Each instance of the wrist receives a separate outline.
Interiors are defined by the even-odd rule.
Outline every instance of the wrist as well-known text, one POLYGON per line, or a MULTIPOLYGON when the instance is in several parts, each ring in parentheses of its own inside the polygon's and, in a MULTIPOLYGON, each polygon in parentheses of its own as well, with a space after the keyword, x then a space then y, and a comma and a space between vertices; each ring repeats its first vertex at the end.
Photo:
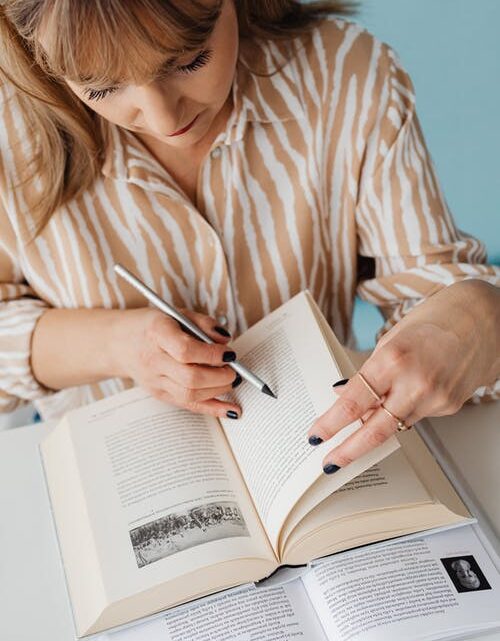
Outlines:
POLYGON ((470 318, 472 322, 471 334, 482 344, 484 357, 487 363, 486 372, 488 382, 494 382, 500 374, 500 288, 481 280, 475 279, 470 279, 451 286, 458 295, 461 313, 470 318))
POLYGON ((106 360, 105 367, 110 377, 128 378, 123 357, 129 337, 127 329, 129 318, 129 310, 114 310, 110 315, 106 330, 106 343, 108 347, 106 351, 106 360))

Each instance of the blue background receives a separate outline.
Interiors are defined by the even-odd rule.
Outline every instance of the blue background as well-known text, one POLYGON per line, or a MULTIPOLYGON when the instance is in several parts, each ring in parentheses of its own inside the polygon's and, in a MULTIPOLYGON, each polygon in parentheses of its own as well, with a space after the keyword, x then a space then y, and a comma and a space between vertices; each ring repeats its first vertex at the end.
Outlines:
MULTIPOLYGON (((500 115, 500 0, 364 0, 355 19, 395 49, 414 82, 417 99, 417 112, 447 200, 458 227, 478 237, 486 244, 490 262, 500 263, 500 127, 497 120, 500 115)), ((355 330, 362 348, 373 346, 375 330, 381 325, 381 317, 371 305, 359 303, 355 315, 355 330)))

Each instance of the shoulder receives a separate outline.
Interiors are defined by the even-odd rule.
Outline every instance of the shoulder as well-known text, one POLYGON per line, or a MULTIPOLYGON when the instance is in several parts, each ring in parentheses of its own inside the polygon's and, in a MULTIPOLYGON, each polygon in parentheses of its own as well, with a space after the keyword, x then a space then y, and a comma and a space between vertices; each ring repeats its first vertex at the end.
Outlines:
POLYGON ((381 41, 359 24, 334 17, 330 17, 318 21, 311 31, 293 40, 297 54, 298 64, 304 84, 313 85, 324 99, 329 103, 333 92, 341 96, 348 90, 349 84, 353 82, 357 96, 367 92, 373 98, 380 98, 382 94, 403 88, 408 99, 412 101, 414 92, 412 83, 397 54, 389 45, 381 41))

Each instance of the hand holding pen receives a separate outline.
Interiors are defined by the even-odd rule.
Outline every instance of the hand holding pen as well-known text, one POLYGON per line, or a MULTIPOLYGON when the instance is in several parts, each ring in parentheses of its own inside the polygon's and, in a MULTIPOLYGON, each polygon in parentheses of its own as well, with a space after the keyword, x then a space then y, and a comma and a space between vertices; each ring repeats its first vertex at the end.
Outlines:
POLYGON ((171 306, 121 265, 115 265, 115 271, 148 299, 156 308, 140 308, 127 311, 128 322, 122 325, 120 350, 124 350, 123 360, 127 361, 125 376, 131 377, 156 398, 198 412, 220 417, 238 418, 242 411, 238 405, 216 398, 229 392, 245 379, 266 394, 274 397, 273 393, 261 379, 236 360, 236 354, 227 346, 230 336, 224 328, 218 327, 215 320, 206 315, 185 310, 181 312, 171 306))

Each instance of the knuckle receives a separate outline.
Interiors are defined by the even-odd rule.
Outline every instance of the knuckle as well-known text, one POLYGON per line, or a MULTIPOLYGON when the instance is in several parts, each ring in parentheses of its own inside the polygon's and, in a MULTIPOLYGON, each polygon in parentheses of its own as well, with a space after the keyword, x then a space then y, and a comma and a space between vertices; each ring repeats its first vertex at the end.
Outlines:
POLYGON ((384 349, 384 358, 387 368, 391 371, 398 371, 406 365, 408 353, 407 349, 401 345, 390 343, 388 343, 384 349))
POLYGON ((353 457, 348 455, 341 452, 335 455, 334 459, 334 463, 340 467, 343 468, 347 466, 351 463, 352 463, 354 459, 353 457))
POLYGON ((190 341, 188 336, 184 334, 181 334, 176 341, 175 346, 172 354, 176 360, 183 363, 187 363, 189 360, 191 349, 190 341))
POLYGON ((158 389, 154 389, 146 387, 145 386, 146 391, 154 398, 161 401, 161 397, 165 394, 162 390, 158 389))
POLYGON ((195 403, 197 399, 196 396, 195 390, 189 388, 183 387, 182 387, 180 391, 180 396, 183 403, 183 404, 187 404, 191 405, 195 403))
MULTIPOLYGON (((421 372, 416 372, 412 378, 410 384, 404 386, 404 395, 413 407, 417 406, 431 398, 435 397, 436 393, 440 386, 438 377, 437 377, 432 374, 425 374, 421 372)), ((400 394, 403 394, 402 389, 400 394)))
POLYGON ((210 413, 204 405, 203 403, 197 402, 191 402, 188 407, 189 410, 195 413, 200 414, 205 414, 210 413))
POLYGON ((226 348, 222 345, 216 343, 212 343, 207 345, 208 350, 207 355, 209 363, 214 364, 219 364, 222 362, 223 354, 226 348))
POLYGON ((165 391, 157 388, 150 391, 151 395, 157 400, 167 403, 172 403, 172 400, 169 394, 165 391))
POLYGON ((337 403, 342 414, 344 418, 350 422, 352 422, 361 416, 362 411, 360 406, 358 402, 353 399, 345 397, 340 397, 337 403))
POLYGON ((387 434, 383 430, 379 429, 373 429, 371 430, 367 430, 365 437, 367 444, 372 447, 376 447, 384 443, 387 439, 387 434))
POLYGON ((196 382, 197 384, 198 378, 197 372, 195 366, 188 366, 182 370, 181 378, 183 386, 186 388, 192 389, 196 387, 196 382))
POLYGON ((311 436, 319 437, 324 440, 330 437, 328 430, 328 426, 319 419, 313 423, 309 430, 308 434, 308 438, 313 437, 311 436))

